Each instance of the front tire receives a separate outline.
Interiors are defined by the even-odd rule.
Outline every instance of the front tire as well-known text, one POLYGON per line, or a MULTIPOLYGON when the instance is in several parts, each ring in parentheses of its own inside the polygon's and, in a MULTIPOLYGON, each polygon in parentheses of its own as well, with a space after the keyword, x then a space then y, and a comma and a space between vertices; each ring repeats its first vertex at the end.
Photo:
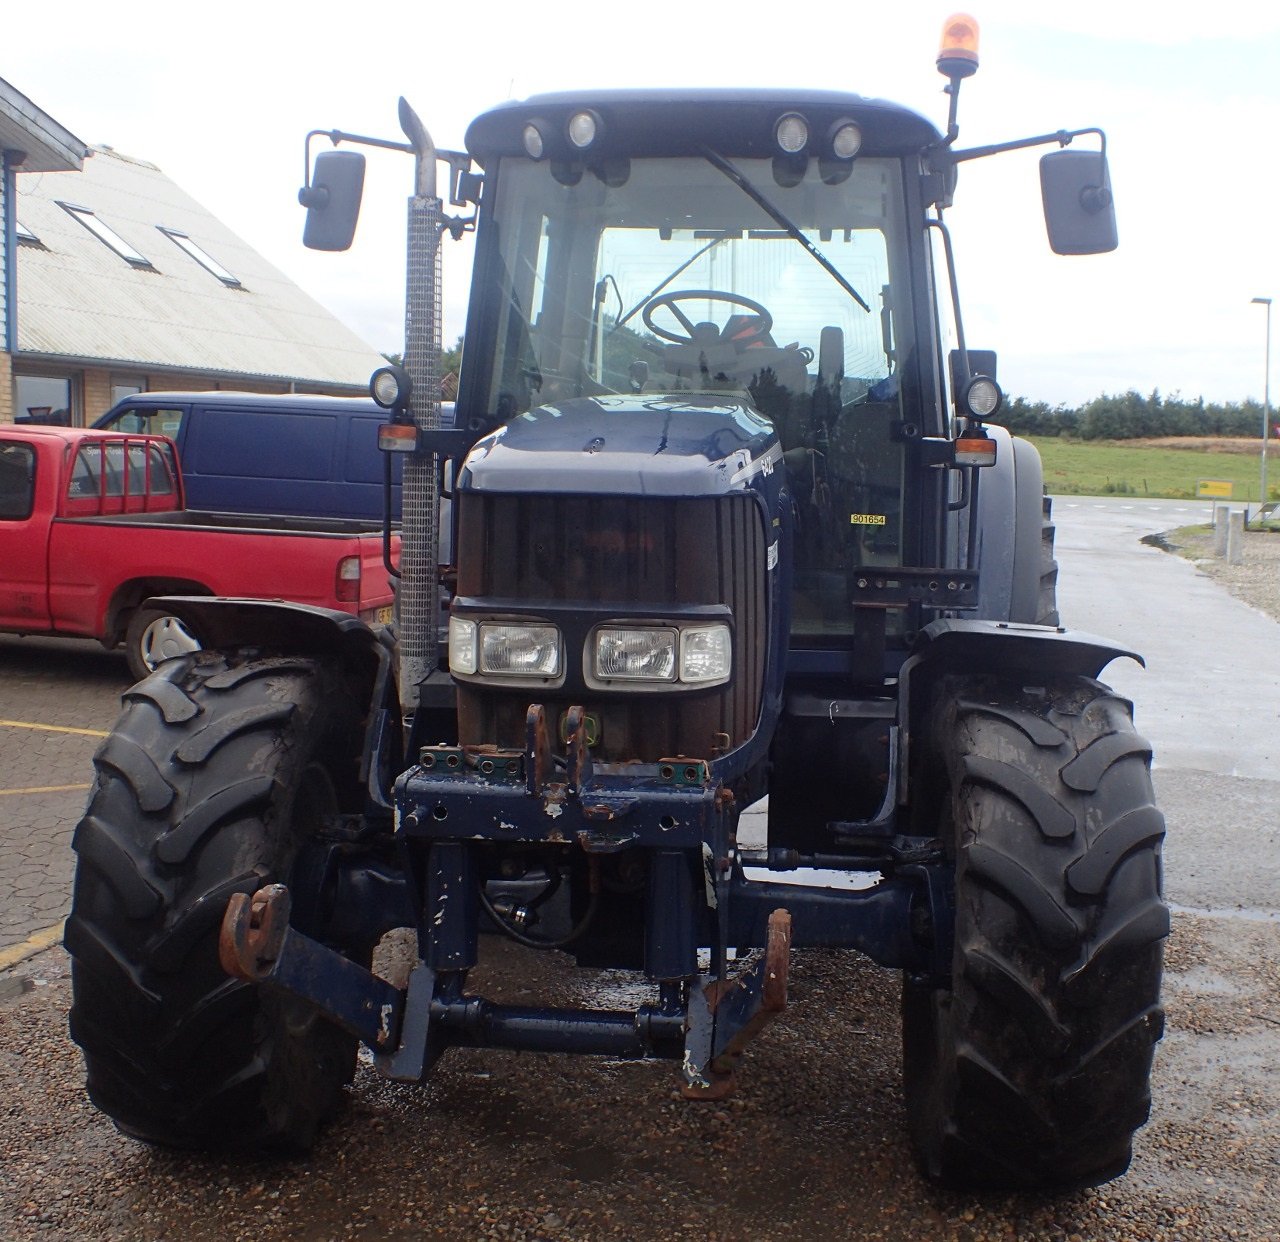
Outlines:
POLYGON ((71 1035, 84 1050, 89 1098, 126 1133, 149 1142, 188 1148, 305 1148, 354 1071, 355 1042, 303 1003, 226 976, 218 961, 218 934, 228 898, 274 881, 287 882, 300 851, 342 809, 354 809, 362 707, 335 669, 319 661, 203 653, 174 660, 126 693, 121 718, 96 755, 97 783, 73 841, 78 860, 65 944, 72 957, 71 1035))
POLYGON ((1062 1190, 1100 1184, 1123 1173, 1130 1161, 1133 1132, 1148 1118, 1152 1051, 1164 1028, 1159 999, 1163 946, 1170 920, 1160 892, 1163 818, 1153 804, 1148 746, 1133 729, 1130 705, 1095 680, 1068 677, 1033 689, 1000 678, 958 677, 947 679, 933 704, 933 744, 916 780, 922 798, 934 794, 943 842, 954 859, 956 916, 950 985, 909 977, 904 984, 904 1084, 912 1141, 924 1174, 949 1186, 1062 1190), (929 785, 943 772, 944 790, 929 785))

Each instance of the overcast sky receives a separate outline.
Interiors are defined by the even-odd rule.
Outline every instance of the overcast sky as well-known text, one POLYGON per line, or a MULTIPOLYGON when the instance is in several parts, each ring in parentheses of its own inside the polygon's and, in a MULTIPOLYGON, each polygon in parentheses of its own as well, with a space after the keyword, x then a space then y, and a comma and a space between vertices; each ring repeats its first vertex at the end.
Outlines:
MULTIPOLYGON (((372 152, 357 243, 344 255, 311 254, 301 246, 302 210, 297 204, 305 133, 314 127, 399 138, 395 101, 405 94, 440 147, 461 147, 468 119, 502 99, 576 87, 693 85, 804 86, 847 90, 904 103, 943 126, 946 102, 934 63, 942 21, 956 6, 926 2, 882 6, 815 0, 796 8, 769 2, 603 6, 563 0, 472 6, 393 2, 329 3, 110 4, 63 0, 56 7, 10 6, 0 75, 79 138, 150 160, 381 352, 403 348, 403 222, 413 168, 407 156, 372 152)), ((955 238, 969 344, 998 350, 1005 391, 1057 405, 1131 388, 1234 401, 1263 395, 1265 314, 1250 298, 1280 295, 1280 253, 1273 219, 1280 196, 1280 8, 1250 0, 1121 5, 1114 0, 1040 6, 1021 0, 988 0, 970 6, 981 26, 981 70, 962 88, 959 146, 1095 125, 1106 128, 1121 245, 1114 254, 1081 258, 1053 257, 1043 234, 1035 150, 965 164, 949 222, 955 238)), ((445 242, 445 333, 450 341, 463 330, 471 244, 445 242)))

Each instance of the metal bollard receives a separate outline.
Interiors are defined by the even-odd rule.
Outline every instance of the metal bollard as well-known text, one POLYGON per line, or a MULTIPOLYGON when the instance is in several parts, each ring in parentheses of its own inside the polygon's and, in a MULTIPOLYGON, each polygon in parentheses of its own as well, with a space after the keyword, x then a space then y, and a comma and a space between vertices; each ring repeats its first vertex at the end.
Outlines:
POLYGON ((1218 557, 1226 555, 1228 526, 1230 511, 1227 506, 1214 506, 1214 523, 1213 554, 1218 557))
POLYGON ((1230 512, 1226 548, 1226 558, 1228 563, 1232 565, 1238 565, 1243 563, 1244 511, 1234 510, 1230 512))

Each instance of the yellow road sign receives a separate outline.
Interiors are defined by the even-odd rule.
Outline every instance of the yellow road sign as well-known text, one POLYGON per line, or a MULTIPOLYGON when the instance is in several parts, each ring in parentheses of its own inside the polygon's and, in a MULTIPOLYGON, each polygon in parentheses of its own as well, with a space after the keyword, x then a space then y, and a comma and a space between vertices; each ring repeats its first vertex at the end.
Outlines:
POLYGON ((1196 490, 1196 497, 1222 499, 1231 499, 1234 485, 1232 481, 1203 479, 1197 481, 1196 490))

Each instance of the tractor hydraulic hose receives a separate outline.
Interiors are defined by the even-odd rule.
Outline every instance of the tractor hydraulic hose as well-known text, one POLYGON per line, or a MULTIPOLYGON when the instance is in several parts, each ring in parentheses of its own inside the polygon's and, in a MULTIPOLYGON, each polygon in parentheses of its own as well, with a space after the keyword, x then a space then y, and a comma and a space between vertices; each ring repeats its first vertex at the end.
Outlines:
POLYGON ((563 937, 548 939, 527 935, 516 929, 511 923, 489 900, 483 879, 479 886, 479 898, 481 906, 499 931, 521 945, 537 949, 557 949, 565 947, 577 940, 588 930, 598 910, 600 897, 600 888, 597 862, 594 856, 589 859, 590 870, 589 885, 590 895, 587 908, 576 925, 563 937))
POLYGON ((500 932, 521 945, 537 949, 557 949, 565 947, 580 938, 586 931, 593 920, 599 905, 599 893, 592 891, 587 908, 579 922, 563 937, 548 939, 527 935, 517 930, 503 914, 495 908, 489 899, 481 882, 479 893, 481 906, 500 932))

